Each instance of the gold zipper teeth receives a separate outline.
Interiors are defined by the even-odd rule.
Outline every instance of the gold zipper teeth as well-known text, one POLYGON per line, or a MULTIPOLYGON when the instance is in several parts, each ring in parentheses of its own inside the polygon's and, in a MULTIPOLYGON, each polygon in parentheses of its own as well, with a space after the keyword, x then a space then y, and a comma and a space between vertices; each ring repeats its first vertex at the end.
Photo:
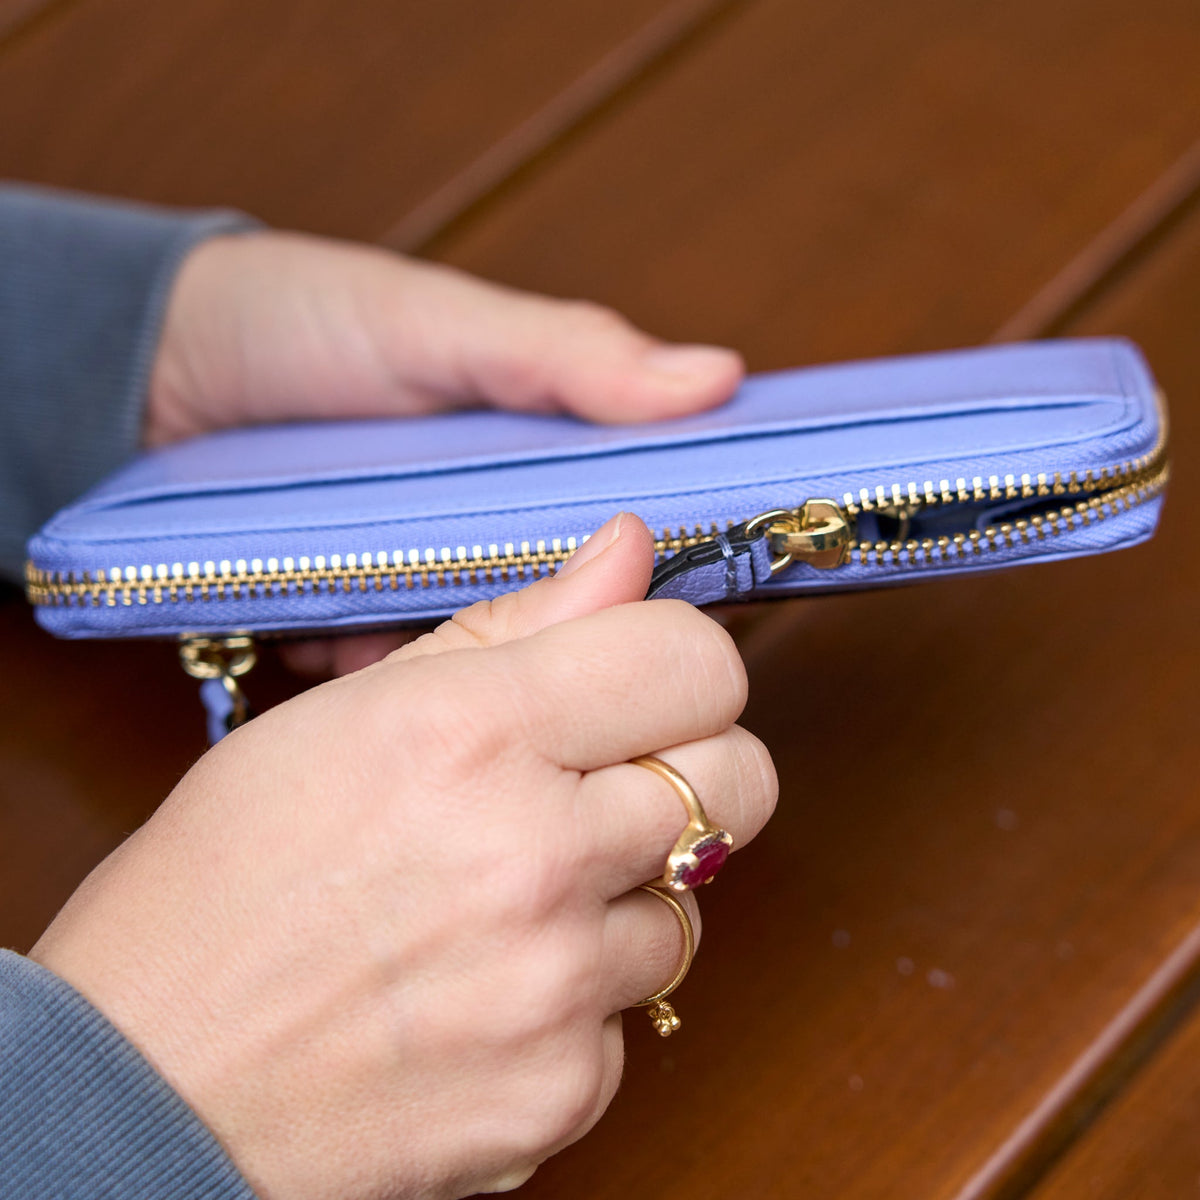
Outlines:
POLYGON ((1027 474, 983 477, 948 479, 920 484, 913 482, 844 493, 843 504, 848 516, 856 517, 859 513, 901 507, 925 507, 961 503, 1026 499, 1115 490, 1153 472, 1164 456, 1164 444, 1162 438, 1148 454, 1115 466, 1080 472, 1027 474))
MULTIPOLYGON (((88 607, 259 598, 324 593, 410 590, 417 587, 524 581, 553 573, 581 543, 575 537, 484 548, 450 548, 355 554, 260 560, 261 559, 117 568, 79 573, 51 572, 26 564, 26 590, 29 601, 40 606, 76 603, 88 607)), ((663 530, 654 543, 658 557, 674 554, 720 532, 715 525, 663 530)))
MULTIPOLYGON (((31 604, 43 606, 75 603, 86 606, 151 604, 393 590, 434 586, 523 581, 554 572, 579 545, 576 537, 518 544, 464 547, 308 557, 245 560, 101 569, 94 573, 51 572, 26 564, 26 592, 31 604)), ((1015 500, 1081 495, 1085 498, 1050 507, 1045 513, 939 538, 852 542, 851 561, 874 566, 897 564, 903 557, 964 556, 1054 536, 1155 498, 1165 489, 1169 473, 1165 452, 1165 420, 1158 443, 1149 453, 1116 466, 1078 472, 965 479, 916 482, 844 493, 843 504, 851 529, 861 513, 907 511, 956 503, 1015 500)), ((663 530, 654 543, 658 557, 676 553, 720 532, 718 525, 663 530)))
MULTIPOLYGON (((1045 539, 1047 535, 1056 536, 1135 507, 1160 495, 1169 481, 1169 465, 1162 461, 1148 475, 1143 474, 1120 486, 1051 508, 1041 514, 988 526, 979 530, 932 538, 891 541, 858 541, 851 546, 851 561, 870 566, 896 565, 906 558, 911 563, 921 555, 926 559, 972 555, 1045 539)), ((1003 499, 1042 495, 1057 495, 1082 489, 1052 484, 1053 491, 1003 491, 994 496, 989 491, 978 497, 973 490, 967 499, 1003 499)), ((886 505, 871 504, 874 509, 893 508, 891 502, 886 505)), ((929 503, 921 497, 916 506, 925 507, 929 503)), ((851 515, 871 509, 857 507, 851 515)), ((1093 484, 1092 491, 1103 485, 1093 484)), ((1144 472, 1147 464, 1138 469, 1144 472)))

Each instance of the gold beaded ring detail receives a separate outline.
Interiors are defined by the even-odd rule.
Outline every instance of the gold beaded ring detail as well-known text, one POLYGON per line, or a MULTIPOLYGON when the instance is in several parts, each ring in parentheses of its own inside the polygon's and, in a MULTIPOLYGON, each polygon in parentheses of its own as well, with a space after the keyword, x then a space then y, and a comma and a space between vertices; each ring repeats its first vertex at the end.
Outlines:
POLYGON ((671 908, 680 923, 684 936, 684 953, 679 967, 671 981, 662 989, 638 1003, 636 1007, 647 1007, 649 1016, 657 1032, 664 1038, 679 1030, 681 1022, 672 1005, 666 1002, 666 998, 677 989, 687 975, 694 957, 695 947, 694 931, 688 913, 678 899, 663 887, 645 884, 638 889, 653 895, 671 908))

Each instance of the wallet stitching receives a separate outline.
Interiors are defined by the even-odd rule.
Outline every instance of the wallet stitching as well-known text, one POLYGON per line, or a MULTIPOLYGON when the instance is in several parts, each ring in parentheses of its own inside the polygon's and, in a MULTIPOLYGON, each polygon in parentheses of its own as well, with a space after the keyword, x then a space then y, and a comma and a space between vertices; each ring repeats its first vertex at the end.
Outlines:
MULTIPOLYGON (((748 441, 847 431, 867 426, 876 426, 882 435, 891 426, 921 422, 940 422, 968 419, 979 414, 939 414, 926 417, 871 418, 806 428, 780 423, 738 433, 682 440, 608 446, 600 444, 588 451, 572 454, 547 449, 528 458, 473 459, 431 466, 425 469, 408 468, 389 472, 384 464, 338 474, 306 478, 292 477, 223 480, 214 485, 197 485, 194 490, 147 489, 105 494, 93 502, 83 499, 67 511, 109 511, 127 505, 242 493, 277 492, 377 483, 383 485, 390 481, 537 467, 549 464, 563 464, 646 453, 686 453, 720 446, 721 442, 748 441)), ((1128 420, 1130 405, 1127 391, 1079 394, 1077 398, 1098 401, 1124 400, 1118 418, 1101 426, 1075 425, 1064 436, 1099 438, 1118 430, 1128 420)), ((938 448, 952 454, 969 452, 970 442, 954 442, 938 448)), ((1065 402, 1057 407, 1069 408, 1074 397, 1049 392, 1065 402)), ((1028 447, 1011 446, 997 452, 1019 453, 1028 447)), ((1044 445, 1068 444, 1065 440, 1044 445)))
MULTIPOLYGON (((954 457, 993 458, 1066 447, 1077 453, 1085 451, 1089 445, 1139 425, 1141 414, 1132 422, 1128 420, 1133 399, 1128 392, 1121 392, 1127 401, 1120 409, 1121 416, 1105 425, 1085 429, 1077 426, 1063 431, 1055 440, 982 451, 968 442, 952 442, 937 446, 937 457, 898 465, 863 464, 842 468, 840 476, 849 480, 870 472, 889 470, 922 474, 934 463, 945 463, 954 457), (1078 440, 1083 433, 1090 434, 1086 440, 1078 440)), ((429 513, 414 520, 491 518, 503 513, 534 513, 555 511, 613 499, 610 494, 594 493, 588 496, 528 507, 478 508, 451 513, 429 513)), ((361 509, 355 512, 342 513, 336 525, 295 524, 258 531, 266 538, 294 533, 337 530, 370 523, 383 524, 376 512, 361 509)), ((724 477, 720 490, 738 487, 798 484, 810 479, 831 477, 830 470, 818 470, 812 473, 765 477, 760 474, 741 474, 724 477)), ((123 539, 105 537, 92 541, 84 534, 77 533, 56 540, 62 545, 117 546, 155 539, 155 535, 139 534, 123 539)), ((712 492, 693 488, 629 496, 629 501, 691 496, 702 498, 712 492)), ((255 530, 238 530, 219 533, 196 531, 176 534, 180 539, 253 536, 255 530)), ((56 519, 49 522, 38 540, 42 544, 54 538, 56 519)), ((223 496, 235 495, 241 488, 214 493, 223 496)), ((337 481, 318 485, 322 487, 337 487, 337 481)), ((118 505, 111 508, 106 505, 102 511, 113 511, 118 505)), ((1020 469, 1021 463, 1014 463, 1014 469, 1020 469)))
MULTIPOLYGON (((158 605, 138 610, 142 624, 133 627, 121 621, 89 620, 92 616, 122 616, 127 610, 73 605, 37 610, 40 624, 62 630, 133 633, 140 631, 161 635, 188 629, 224 627, 214 609, 193 604, 182 609, 175 605, 158 605), (194 618, 212 612, 212 622, 177 619, 184 611, 194 618)), ((389 596, 395 593, 353 592, 347 597, 337 592, 328 599, 343 602, 342 608, 322 628, 352 627, 386 615, 430 619, 461 606, 453 597, 471 593, 485 584, 464 584, 445 589, 446 604, 428 609, 395 607, 374 609, 367 607, 377 595, 389 596), (346 598, 358 609, 343 604, 346 598)), ((844 568, 846 585, 864 580, 897 583, 914 572, 930 570, 956 575, 977 572, 980 567, 947 561, 918 566, 905 564, 872 569, 868 577, 852 564, 844 568)), ((289 609, 280 615, 277 607, 282 603, 300 602, 311 607, 312 597, 275 598, 276 610, 275 619, 254 623, 256 632, 298 629, 289 609)), ((1083 556, 1088 550, 1069 553, 1069 542, 1060 542, 1061 549, 1049 554, 1027 556, 1043 562, 1083 556)), ((221 601, 222 605, 255 606, 258 612, 271 601, 259 598, 221 601)), ((1144 541, 1148 535, 1140 528, 1136 539, 1124 536, 1106 543, 1105 548, 1114 550, 1133 540, 1144 541)), ((1151 511, 1162 503, 1162 497, 1123 515, 1151 511)), ((1105 526, 1113 532, 1125 531, 1133 521, 1113 522, 1105 526)), ((1060 534, 1061 539, 1070 539, 1081 530, 1060 534)), ((1019 559, 1015 556, 994 564, 998 567, 1019 559)), ((801 593, 820 589, 800 587, 796 590, 801 593)))
MULTIPOLYGON (((1113 392, 1077 393, 1073 396, 1123 398, 1119 417, 1100 427, 1076 427, 1063 433, 1054 441, 982 452, 966 443, 951 443, 937 447, 938 458, 901 466, 864 465, 847 468, 838 478, 852 479, 854 474, 880 470, 911 471, 914 475, 924 473, 933 462, 941 462, 955 455, 990 458, 1002 455, 1051 450, 1054 446, 1066 446, 1078 453, 1091 443, 1146 423, 1147 398, 1129 375, 1119 342, 1106 348, 1117 386, 1113 392), (1131 422, 1130 411, 1136 405, 1138 412, 1131 422), (1086 434, 1087 441, 1071 441, 1086 434)), ((314 532, 337 536, 336 531, 381 524, 378 514, 361 511, 356 514, 349 514, 337 525, 294 525, 259 531, 245 530, 216 533, 201 531, 176 534, 181 542, 220 538, 234 539, 258 536, 264 539, 314 532)), ((832 478, 826 472, 802 475, 787 475, 764 479, 761 475, 725 477, 718 492, 686 489, 629 497, 630 503, 688 498, 702 499, 737 489, 780 486, 796 486, 808 480, 832 478)), ((139 534, 120 540, 109 536, 90 541, 86 535, 55 536, 53 519, 35 540, 45 552, 56 546, 65 557, 71 557, 73 546, 77 552, 97 553, 104 547, 120 548, 156 539, 153 535, 139 534)), ((497 518, 501 513, 523 514, 560 513, 611 500, 609 495, 592 496, 523 508, 518 506, 506 509, 482 508, 450 514, 431 513, 417 520, 497 518)), ((366 478, 343 478, 320 482, 317 486, 337 487, 339 483, 364 483, 366 478)), ((743 437, 789 436, 785 429, 774 432, 746 433, 743 437)), ((549 459, 532 460, 528 465, 549 461, 565 462, 588 457, 581 455, 549 459)), ((702 442, 690 441, 676 444, 688 447, 713 444, 718 438, 702 442)), ((241 490, 255 491, 259 488, 227 488, 215 494, 229 495, 241 490)), ((464 471, 489 469, 484 463, 455 469, 464 471)), ((669 444, 644 447, 648 451, 662 451, 671 449, 669 444)), ((129 501, 106 502, 102 508, 109 510, 129 501)), ((519 469, 524 463, 514 462, 493 465, 519 469)), ((629 447, 612 454, 637 453, 637 448, 629 447)), ((294 484, 269 485, 272 490, 283 490, 294 484)), ((925 419, 933 421, 953 418, 933 416, 925 419)), ((1028 392, 1030 396, 1062 394, 1028 392)), ((801 435, 805 431, 793 430, 790 436, 801 435)))

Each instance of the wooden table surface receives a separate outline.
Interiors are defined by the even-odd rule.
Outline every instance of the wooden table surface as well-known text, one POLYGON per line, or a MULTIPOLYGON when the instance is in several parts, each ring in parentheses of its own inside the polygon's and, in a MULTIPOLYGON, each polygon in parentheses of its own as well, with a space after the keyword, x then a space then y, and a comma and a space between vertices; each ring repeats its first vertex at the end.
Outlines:
MULTIPOLYGON (((1190 554, 1200 433, 1200 10, 1194 0, 912 0, 901 6, 850 0, 510 0, 506 3, 279 0, 0 0, 0 174, 181 204, 241 206, 274 223, 382 242, 529 288, 604 300, 662 335, 736 343, 756 368, 1058 334, 1125 333, 1142 343, 1172 402, 1174 481, 1159 538, 1123 555, 898 590, 770 606, 737 622, 753 688, 746 723, 772 746, 783 783, 777 820, 705 897, 705 948, 679 1000, 687 1028, 667 1043, 630 1020, 626 1084, 593 1134, 545 1165, 518 1194, 530 1198, 699 1200, 1180 1197, 1200 1180, 1200 741, 1196 719, 1198 566, 1190 554)), ((193 691, 162 646, 60 645, 39 633, 15 594, 0 607, 0 943, 25 949, 86 871, 151 811, 202 747, 193 691)), ((298 686, 268 665, 257 692, 279 698, 298 686)))

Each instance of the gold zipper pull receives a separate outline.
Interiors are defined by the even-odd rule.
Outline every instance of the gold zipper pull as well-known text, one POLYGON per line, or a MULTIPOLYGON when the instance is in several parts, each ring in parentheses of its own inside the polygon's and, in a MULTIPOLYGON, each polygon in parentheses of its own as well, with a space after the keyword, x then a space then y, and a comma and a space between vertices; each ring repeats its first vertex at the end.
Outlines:
POLYGON ((187 674, 201 681, 201 698, 207 712, 209 741, 214 743, 252 718, 254 714, 237 680, 256 666, 257 654, 252 638, 244 633, 221 637, 187 636, 181 637, 179 651, 181 665, 187 674))
POLYGON ((776 557, 771 564, 771 574, 776 574, 794 562, 803 562, 820 569, 833 569, 848 562, 854 539, 854 530, 843 508, 832 499, 808 500, 799 510, 773 509, 754 518, 746 525, 747 535, 765 534, 776 557))

